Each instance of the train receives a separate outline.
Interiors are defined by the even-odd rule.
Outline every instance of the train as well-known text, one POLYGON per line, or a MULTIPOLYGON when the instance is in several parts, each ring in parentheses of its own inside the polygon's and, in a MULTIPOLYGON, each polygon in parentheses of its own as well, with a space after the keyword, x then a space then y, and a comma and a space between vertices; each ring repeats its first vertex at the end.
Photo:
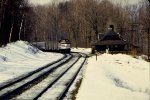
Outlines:
POLYGON ((30 43, 34 46, 35 46, 41 50, 48 51, 53 51, 63 53, 70 53, 71 51, 71 44, 69 39, 62 39, 58 41, 54 41, 40 42, 34 42, 30 43))
POLYGON ((67 39, 63 39, 59 41, 58 48, 59 52, 70 53, 71 49, 71 44, 69 40, 67 39))

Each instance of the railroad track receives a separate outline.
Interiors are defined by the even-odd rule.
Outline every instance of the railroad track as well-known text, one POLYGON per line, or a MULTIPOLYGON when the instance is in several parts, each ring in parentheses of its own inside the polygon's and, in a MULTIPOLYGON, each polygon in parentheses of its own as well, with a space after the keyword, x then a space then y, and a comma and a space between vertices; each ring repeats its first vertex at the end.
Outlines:
MULTIPOLYGON (((80 63, 79 64, 81 65, 78 65, 78 62, 75 66, 75 69, 71 71, 74 73, 69 79, 68 77, 68 83, 63 81, 63 78, 65 78, 64 75, 60 81, 62 81, 59 83, 63 84, 67 84, 66 85, 60 94, 57 98, 57 100, 63 100, 63 97, 64 99, 69 89, 75 80, 83 66, 86 60, 87 55, 82 53, 83 54, 81 54, 83 58, 79 61, 80 63), (73 71, 76 70, 75 72, 73 71)), ((67 74, 66 73, 66 75, 67 75, 67 74)), ((71 75, 71 74, 70 73, 70 75, 71 75)), ((42 99, 41 98, 41 100, 42 100, 42 99)))
POLYGON ((9 81, 4 83, 0 85, 0 100, 8 100, 13 94, 18 93, 19 90, 21 90, 29 84, 36 80, 38 80, 43 73, 44 76, 44 72, 46 73, 47 71, 47 73, 51 72, 58 67, 68 61, 72 58, 72 55, 65 55, 65 56, 56 61, 49 64, 45 66, 35 70, 26 74, 22 75, 21 76, 9 81))
POLYGON ((55 61, 44 66, 35 70, 28 73, 22 75, 16 78, 12 79, 0 84, 0 90, 2 90, 2 89, 11 85, 24 79, 30 76, 39 71, 43 70, 44 68, 48 68, 47 67, 52 65, 66 58, 67 56, 68 55, 64 55, 64 56, 56 61, 55 61))
POLYGON ((68 55, 65 57, 60 61, 51 65, 50 67, 47 67, 38 72, 33 74, 30 76, 20 80, 20 81, 13 82, 13 84, 7 85, 3 87, 0 87, 0 100, 62 100, 73 82, 78 74, 84 63, 86 59, 86 57, 82 55, 84 54, 73 53, 72 55, 68 55), (55 89, 54 87, 60 87, 58 86, 63 86, 66 88, 59 89, 59 94, 56 95, 46 96, 46 94, 50 94, 53 93, 52 91, 56 91, 57 88, 55 89), (64 83, 62 81, 63 79, 64 83), (71 74, 68 74, 69 73, 71 74), (50 92, 51 90, 51 93, 50 92), (48 97, 50 98, 47 98, 48 97))

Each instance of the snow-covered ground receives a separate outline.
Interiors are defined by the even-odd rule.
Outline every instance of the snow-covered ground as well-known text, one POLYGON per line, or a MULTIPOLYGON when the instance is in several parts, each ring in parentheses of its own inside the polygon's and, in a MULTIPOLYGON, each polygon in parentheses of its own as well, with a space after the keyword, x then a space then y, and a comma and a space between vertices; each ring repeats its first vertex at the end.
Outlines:
MULTIPOLYGON (((89 57, 86 64, 85 68, 83 68, 84 71, 83 76, 83 80, 80 88, 76 97, 76 100, 149 100, 150 86, 149 74, 150 64, 139 57, 139 59, 134 58, 131 56, 123 54, 101 54, 100 56, 99 54, 97 61, 95 56, 89 57)), ((21 41, 17 41, 17 42, 9 44, 5 47, 4 48, 0 48, 0 84, 10 79, 12 79, 25 73, 32 71, 49 63, 55 61, 59 59, 64 56, 62 54, 52 53, 46 53, 39 50, 33 47, 26 42, 21 41)), ((80 48, 76 49, 74 48, 70 51, 78 52, 82 52, 87 54, 91 54, 91 49, 80 48)), ((83 74, 80 74, 80 79, 82 75, 83 74)))
POLYGON ((91 54, 91 50, 92 52, 91 48, 71 48, 71 51, 74 52, 79 52, 87 54, 91 54))
POLYGON ((54 53, 49 53, 43 52, 39 50, 38 49, 33 47, 27 42, 21 41, 16 41, 18 42, 8 44, 6 47, 0 48, 0 85, 3 82, 7 81, 7 80, 15 78, 21 75, 31 71, 35 70, 48 64, 59 59, 64 56, 62 54, 54 53))
MULTIPOLYGON (((83 76, 83 80, 80 88, 76 97, 76 100, 149 100, 150 87, 149 72, 150 74, 149 70, 150 66, 149 63, 141 59, 138 59, 134 58, 131 56, 123 54, 113 54, 115 55, 109 54, 102 54, 98 56, 98 60, 96 62, 96 57, 94 56, 88 58, 87 65, 83 76)), ((80 48, 81 49, 76 50, 78 49, 71 50, 74 51, 81 51, 85 53, 86 51, 86 53, 90 52, 90 49, 86 49, 80 48)))

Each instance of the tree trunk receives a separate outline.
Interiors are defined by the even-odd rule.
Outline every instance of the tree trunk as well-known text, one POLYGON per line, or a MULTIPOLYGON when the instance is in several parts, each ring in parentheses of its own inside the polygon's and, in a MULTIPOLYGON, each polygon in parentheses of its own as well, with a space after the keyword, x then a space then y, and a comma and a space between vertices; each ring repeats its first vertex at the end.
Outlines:
POLYGON ((24 14, 23 15, 20 27, 19 32, 19 40, 21 40, 21 34, 22 26, 23 22, 24 14))
POLYGON ((14 25, 14 24, 13 22, 11 29, 9 39, 9 44, 11 41, 12 33, 14 25))

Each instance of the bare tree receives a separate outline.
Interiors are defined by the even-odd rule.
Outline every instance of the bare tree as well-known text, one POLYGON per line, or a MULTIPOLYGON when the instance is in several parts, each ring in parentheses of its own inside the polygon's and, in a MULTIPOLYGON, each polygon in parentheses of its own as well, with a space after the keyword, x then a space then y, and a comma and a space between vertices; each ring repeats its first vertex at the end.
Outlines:
MULTIPOLYGON (((139 38, 141 37, 139 28, 142 24, 145 25, 144 21, 147 22, 146 20, 147 20, 145 16, 147 12, 143 9, 146 9, 144 4, 143 6, 137 5, 130 5, 126 6, 119 2, 118 4, 114 4, 108 0, 100 0, 102 1, 96 0, 71 0, 69 1, 57 3, 55 2, 45 7, 43 6, 37 6, 35 7, 36 17, 36 24, 35 24, 37 32, 33 32, 33 33, 37 33, 37 40, 40 41, 44 41, 42 40, 49 41, 53 40, 57 41, 62 38, 64 37, 70 39, 72 43, 72 46, 79 47, 77 46, 84 47, 90 47, 91 42, 93 41, 93 42, 97 40, 97 34, 106 32, 107 28, 110 24, 114 24, 116 28, 116 32, 117 31, 123 36, 127 38, 125 39, 130 41, 134 44, 138 44, 140 42, 139 38), (134 30, 131 26, 135 23, 139 24, 138 25, 134 30), (131 31, 136 30, 135 33, 131 31)), ((126 0, 126 3, 128 3, 128 0, 126 0)))

